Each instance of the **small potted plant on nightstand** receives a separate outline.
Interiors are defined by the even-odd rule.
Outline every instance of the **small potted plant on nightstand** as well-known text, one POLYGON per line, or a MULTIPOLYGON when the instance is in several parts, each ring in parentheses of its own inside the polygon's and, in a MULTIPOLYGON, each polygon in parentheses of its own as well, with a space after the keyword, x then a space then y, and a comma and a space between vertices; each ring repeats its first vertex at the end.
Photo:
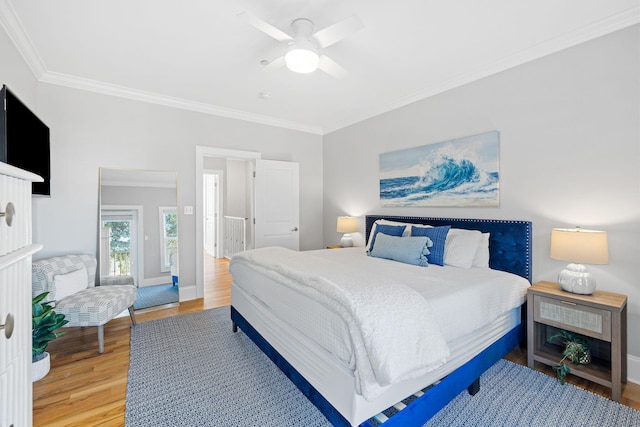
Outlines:
POLYGON ((48 292, 44 292, 32 299, 32 381, 34 382, 39 380, 46 376, 50 369, 50 363, 49 354, 45 351, 48 343, 67 332, 53 332, 68 323, 63 314, 59 314, 54 311, 49 302, 42 302, 48 294, 48 292))
POLYGON ((587 364, 591 362, 591 354, 589 348, 588 338, 582 335, 564 330, 560 330, 559 332, 551 336, 547 340, 550 344, 555 340, 560 339, 561 343, 566 347, 562 353, 562 359, 553 368, 561 384, 564 384, 566 375, 570 372, 570 368, 565 362, 566 359, 577 365, 582 364, 587 364))

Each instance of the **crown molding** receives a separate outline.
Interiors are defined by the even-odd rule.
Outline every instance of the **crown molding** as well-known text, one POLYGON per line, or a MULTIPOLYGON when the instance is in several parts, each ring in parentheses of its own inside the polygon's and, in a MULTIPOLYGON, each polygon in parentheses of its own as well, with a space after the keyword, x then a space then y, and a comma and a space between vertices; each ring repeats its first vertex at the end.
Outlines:
POLYGON ((558 37, 543 42, 533 46, 453 77, 414 93, 398 99, 382 108, 370 111, 357 117, 324 128, 326 134, 330 133, 382 114, 481 79, 517 66, 552 54, 639 23, 640 23, 640 6, 635 6, 622 12, 558 37))
POLYGON ((35 49, 31 40, 25 31, 23 26, 11 4, 8 0, 0 0, 0 24, 5 30, 7 34, 14 44, 24 59, 36 78, 39 79, 45 74, 46 69, 42 60, 35 49))
POLYGON ((54 72, 46 72, 39 80, 46 83, 64 86, 114 96, 186 110, 235 119, 314 134, 322 135, 322 128, 317 126, 303 124, 262 115, 254 114, 203 103, 120 86, 102 82, 54 72))
POLYGON ((114 96, 181 109, 277 127, 319 135, 323 134, 322 127, 311 125, 220 107, 214 105, 187 100, 129 88, 74 76, 48 71, 13 8, 9 0, 0 0, 0 23, 38 81, 53 84, 114 96))
POLYGON ((584 27, 558 37, 551 39, 453 77, 398 99, 381 108, 373 109, 364 114, 323 127, 275 118, 159 94, 48 71, 16 14, 9 0, 0 0, 0 23, 23 57, 37 79, 42 82, 105 94, 160 105, 282 128, 319 135, 325 135, 357 123, 489 76, 625 28, 640 23, 640 5, 633 7, 584 27))

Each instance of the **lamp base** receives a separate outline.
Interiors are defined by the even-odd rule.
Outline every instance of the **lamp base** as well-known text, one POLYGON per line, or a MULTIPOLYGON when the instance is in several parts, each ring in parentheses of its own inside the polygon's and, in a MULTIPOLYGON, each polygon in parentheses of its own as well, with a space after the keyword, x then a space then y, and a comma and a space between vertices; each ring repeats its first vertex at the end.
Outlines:
POLYGON ((585 266, 580 264, 570 263, 565 269, 561 271, 558 277, 558 282, 563 290, 573 293, 580 294, 592 294, 596 288, 596 279, 587 271, 585 266))
POLYGON ((351 236, 347 233, 348 234, 344 234, 340 241, 340 245, 343 247, 352 247, 353 245, 353 241, 351 236))

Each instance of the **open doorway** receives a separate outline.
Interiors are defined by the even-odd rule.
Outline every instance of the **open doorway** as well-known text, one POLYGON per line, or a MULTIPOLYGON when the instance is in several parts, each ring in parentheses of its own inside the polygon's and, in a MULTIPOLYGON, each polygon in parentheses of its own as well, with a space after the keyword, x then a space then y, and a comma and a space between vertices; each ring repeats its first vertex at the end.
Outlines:
MULTIPOLYGON (((261 157, 260 153, 200 146, 196 146, 196 153, 196 290, 195 298, 205 298, 205 275, 210 283, 212 276, 216 274, 216 270, 225 269, 229 261, 225 261, 223 250, 224 242, 224 215, 246 218, 247 226, 247 244, 251 244, 253 213, 253 183, 250 178, 253 168, 251 161, 261 157), (206 180, 205 175, 218 174, 217 202, 207 202, 207 197, 216 199, 215 192, 205 190, 206 180), (216 212, 214 221, 206 221, 207 216, 211 216, 212 209, 216 212), (217 245, 212 249, 209 244, 213 239, 217 245), (211 233, 215 233, 215 239, 211 238, 211 233), (208 227, 215 229, 206 231, 208 227), (210 227, 213 222, 216 226, 210 227)), ((211 296, 211 292, 207 292, 207 297, 211 296)))
MULTIPOLYGON (((202 184, 203 191, 202 236, 203 287, 204 291, 203 298, 207 300, 215 300, 217 304, 229 305, 230 297, 230 289, 228 284, 219 283, 217 278, 228 273, 228 261, 234 253, 246 249, 248 230, 247 224, 251 209, 249 201, 252 193, 249 183, 253 167, 250 160, 211 156, 204 156, 203 161, 202 184)), ((208 304, 212 301, 204 301, 208 304)))
POLYGON ((196 146, 196 294, 192 298, 205 298, 205 234, 207 213, 205 203, 205 171, 209 169, 222 170, 224 185, 219 185, 218 193, 221 201, 216 222, 218 226, 216 234, 217 244, 216 257, 233 256, 234 251, 267 246, 282 246, 299 251, 299 166, 297 162, 274 160, 263 160, 260 153, 196 146), (241 224, 238 228, 226 227, 223 220, 227 220, 231 224, 241 224), (235 239, 241 242, 238 246, 234 246, 235 239), (233 251, 223 251, 233 246, 233 251))

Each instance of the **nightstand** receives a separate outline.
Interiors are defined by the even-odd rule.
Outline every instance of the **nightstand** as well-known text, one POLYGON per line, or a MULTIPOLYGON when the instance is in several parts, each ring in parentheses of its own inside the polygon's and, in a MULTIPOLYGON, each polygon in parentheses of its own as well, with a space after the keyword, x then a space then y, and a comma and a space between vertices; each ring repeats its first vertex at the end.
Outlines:
POLYGON ((561 329, 581 334, 589 337, 592 360, 590 364, 584 365, 569 364, 572 374, 611 388, 612 392, 612 400, 620 402, 622 383, 627 381, 627 313, 626 309, 627 297, 623 295, 596 290, 592 295, 583 295, 565 292, 557 283, 547 282, 539 282, 530 287, 527 294, 528 358, 528 366, 533 369, 535 361, 552 366, 556 365, 562 357, 563 346, 547 343, 547 338, 561 329))

